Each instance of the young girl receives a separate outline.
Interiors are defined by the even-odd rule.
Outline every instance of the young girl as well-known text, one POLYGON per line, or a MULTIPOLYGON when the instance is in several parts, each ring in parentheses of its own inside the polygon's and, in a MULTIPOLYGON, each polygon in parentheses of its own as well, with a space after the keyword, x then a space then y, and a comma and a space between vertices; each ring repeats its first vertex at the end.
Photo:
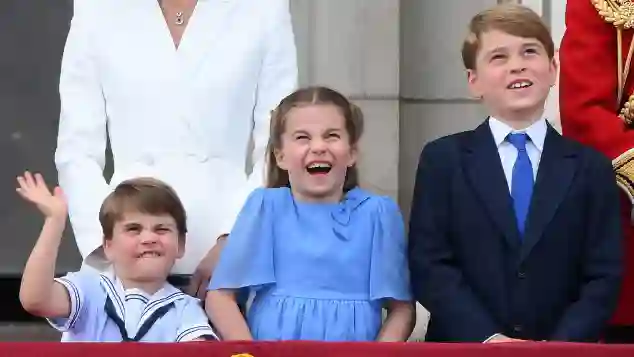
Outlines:
POLYGON ((267 187, 255 190, 247 200, 228 239, 210 283, 206 301, 207 313, 224 340, 247 340, 404 341, 411 333, 413 322, 413 307, 410 294, 403 221, 397 205, 389 198, 371 194, 358 187, 356 165, 358 144, 362 132, 363 122, 361 111, 336 91, 321 86, 299 90, 285 98, 274 112, 267 154, 268 164, 267 187), (236 302, 236 294, 246 289, 255 292, 255 297, 244 321, 236 302), (382 321, 382 307, 388 310, 386 321, 382 321))

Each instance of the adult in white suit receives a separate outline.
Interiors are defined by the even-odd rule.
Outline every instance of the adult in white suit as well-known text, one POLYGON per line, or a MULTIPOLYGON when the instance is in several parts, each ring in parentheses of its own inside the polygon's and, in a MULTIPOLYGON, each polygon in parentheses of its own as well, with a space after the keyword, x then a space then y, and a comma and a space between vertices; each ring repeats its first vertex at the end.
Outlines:
POLYGON ((175 264, 173 274, 192 274, 210 251, 219 236, 228 233, 248 193, 263 183, 264 151, 268 139, 270 111, 296 87, 297 77, 296 49, 287 0, 75 0, 74 13, 63 56, 60 81, 61 112, 55 161, 58 171, 60 184, 69 200, 70 218, 78 247, 85 264, 102 270, 106 265, 101 251, 102 233, 98 221, 98 211, 103 200, 113 187, 123 180, 138 176, 153 176, 173 186, 183 201, 188 213, 188 233, 185 257, 175 264), (110 139, 114 161, 114 173, 109 183, 103 178, 107 135, 110 139), (254 163, 252 170, 247 167, 250 161, 254 163))

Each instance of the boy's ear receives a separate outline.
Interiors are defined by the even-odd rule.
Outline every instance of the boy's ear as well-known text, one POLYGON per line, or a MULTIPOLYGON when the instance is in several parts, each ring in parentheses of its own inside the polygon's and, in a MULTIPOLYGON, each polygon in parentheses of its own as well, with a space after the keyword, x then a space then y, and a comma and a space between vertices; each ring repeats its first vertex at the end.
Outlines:
POLYGON ((103 253, 107 261, 112 262, 112 253, 113 255, 112 248, 112 239, 107 239, 106 237, 102 237, 103 241, 102 246, 103 253))
POLYGON ((479 83, 477 73, 474 69, 468 69, 466 72, 467 76, 468 86, 469 90, 473 97, 480 99, 482 98, 482 94, 479 87, 479 83))
POLYGON ((558 75, 559 69, 558 52, 557 54, 556 52, 551 61, 551 71, 552 76, 550 85, 551 87, 555 85, 556 84, 558 75))
POLYGON ((185 248, 186 242, 185 244, 186 239, 185 235, 181 234, 179 234, 178 239, 178 250, 176 258, 179 259, 183 258, 183 257, 185 253, 185 248))

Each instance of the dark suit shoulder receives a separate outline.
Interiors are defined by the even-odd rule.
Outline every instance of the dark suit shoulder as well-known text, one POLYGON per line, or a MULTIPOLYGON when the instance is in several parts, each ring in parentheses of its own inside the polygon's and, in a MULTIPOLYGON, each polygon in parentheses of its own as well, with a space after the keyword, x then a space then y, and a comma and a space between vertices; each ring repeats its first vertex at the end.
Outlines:
POLYGON ((450 175, 456 168, 461 166, 461 152, 472 145, 474 138, 474 131, 464 131, 439 138, 429 142, 424 147, 420 155, 418 168, 421 169, 424 167, 431 168, 439 175, 450 175))
POLYGON ((613 186, 616 190, 616 174, 613 168, 611 159, 601 152, 587 145, 578 142, 573 139, 567 137, 561 136, 560 139, 563 144, 559 146, 565 149, 564 156, 575 156, 576 158, 579 177, 583 177, 585 182, 590 186, 590 190, 600 189, 601 190, 607 189, 608 186, 613 186))
POLYGON ((432 156, 440 155, 441 156, 450 156, 456 154, 467 140, 468 140, 473 132, 471 131, 466 131, 448 135, 431 141, 425 145, 422 151, 423 155, 427 153, 432 156))
POLYGON ((612 167, 612 163, 611 159, 601 152, 592 147, 579 142, 571 138, 565 136, 561 136, 561 139, 568 148, 569 152, 573 152, 580 157, 586 166, 589 166, 589 168, 599 168, 612 167))

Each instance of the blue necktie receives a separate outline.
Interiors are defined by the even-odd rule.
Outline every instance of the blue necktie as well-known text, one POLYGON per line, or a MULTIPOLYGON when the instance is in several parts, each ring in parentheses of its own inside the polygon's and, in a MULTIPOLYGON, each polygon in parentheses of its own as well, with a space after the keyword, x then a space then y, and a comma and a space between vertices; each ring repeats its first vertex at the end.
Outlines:
POLYGON ((518 151, 517 158, 513 167, 512 176, 511 195, 513 199, 514 210, 520 235, 522 239, 525 231, 525 225, 530 205, 534 182, 533 170, 531 162, 526 150, 526 143, 529 138, 527 134, 522 133, 516 134, 509 134, 507 139, 518 151))

